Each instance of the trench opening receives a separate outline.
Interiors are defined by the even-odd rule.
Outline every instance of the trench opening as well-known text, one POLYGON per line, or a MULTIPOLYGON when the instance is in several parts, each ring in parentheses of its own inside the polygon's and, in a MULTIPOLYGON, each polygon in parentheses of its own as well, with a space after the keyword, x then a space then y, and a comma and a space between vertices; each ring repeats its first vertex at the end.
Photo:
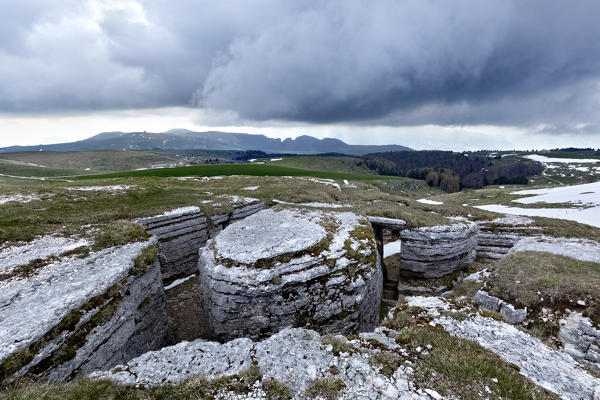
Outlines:
MULTIPOLYGON (((214 216, 209 224, 197 215, 179 219, 175 224, 185 225, 185 230, 174 226, 173 230, 182 232, 178 237, 162 232, 163 239, 159 234, 159 259, 163 273, 163 285, 165 290, 166 310, 169 327, 169 344, 174 344, 184 340, 189 341, 197 339, 205 339, 214 340, 204 318, 207 310, 204 310, 201 293, 201 283, 198 267, 198 253, 205 245, 208 240, 215 237, 218 233, 234 221, 241 220, 267 207, 263 205, 244 213, 234 220, 221 216, 216 222, 214 216), (173 242, 185 244, 172 247, 173 242), (184 268, 180 263, 185 263, 184 268)), ((397 300, 397 294, 396 290, 398 273, 399 251, 395 249, 395 256, 384 262, 384 249, 388 248, 383 242, 399 242, 400 238, 399 229, 385 229, 379 225, 371 224, 377 239, 377 250, 381 265, 381 271, 384 277, 381 284, 383 292, 381 300, 391 302, 397 300)))

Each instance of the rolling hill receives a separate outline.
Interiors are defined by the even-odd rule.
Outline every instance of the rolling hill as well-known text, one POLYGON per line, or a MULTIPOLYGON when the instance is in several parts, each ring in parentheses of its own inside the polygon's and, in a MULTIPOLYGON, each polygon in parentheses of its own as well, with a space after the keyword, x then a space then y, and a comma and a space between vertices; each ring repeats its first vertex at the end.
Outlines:
POLYGON ((361 155, 374 152, 397 151, 412 150, 407 147, 399 145, 350 145, 338 139, 329 138, 319 139, 309 136, 303 135, 293 139, 288 138, 283 140, 268 137, 264 135, 240 133, 229 133, 213 131, 205 132, 197 132, 181 129, 176 129, 160 133, 136 132, 105 132, 83 140, 75 142, 32 146, 15 146, 0 148, 0 153, 34 151, 79 151, 102 150, 137 150, 160 149, 175 150, 192 149, 229 150, 259 150, 269 153, 315 154, 333 152, 351 155, 361 155))

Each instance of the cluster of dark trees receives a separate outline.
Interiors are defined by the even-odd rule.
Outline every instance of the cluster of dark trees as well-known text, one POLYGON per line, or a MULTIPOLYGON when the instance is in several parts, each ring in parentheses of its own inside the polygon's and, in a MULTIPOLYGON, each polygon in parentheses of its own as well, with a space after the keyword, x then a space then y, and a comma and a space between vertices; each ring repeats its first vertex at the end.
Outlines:
POLYGON ((592 152, 599 153, 600 149, 588 148, 590 147, 586 148, 566 147, 568 148, 559 148, 549 150, 552 152, 592 152))
POLYGON ((500 159, 476 156, 448 151, 418 151, 406 152, 395 152, 373 153, 365 156, 365 164, 371 169, 381 174, 407 177, 424 180, 431 186, 438 186, 449 192, 458 191, 462 188, 480 188, 486 185, 497 184, 526 184, 531 176, 540 174, 544 167, 539 163, 524 159, 500 159))

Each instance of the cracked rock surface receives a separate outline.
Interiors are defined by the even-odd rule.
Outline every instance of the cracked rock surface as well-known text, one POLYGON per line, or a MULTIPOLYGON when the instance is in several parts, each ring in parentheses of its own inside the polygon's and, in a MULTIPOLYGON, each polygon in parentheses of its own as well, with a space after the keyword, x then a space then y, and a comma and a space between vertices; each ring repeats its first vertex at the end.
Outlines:
POLYGON ((69 259, 45 266, 30 277, 16 277, 0 282, 0 362, 15 358, 6 365, 18 365, 18 369, 0 378, 18 377, 28 373, 54 380, 64 380, 76 375, 111 366, 163 345, 166 332, 166 316, 164 312, 164 299, 158 263, 149 266, 147 270, 139 274, 131 274, 135 258, 146 248, 154 244, 154 239, 102 250, 82 259, 69 259), (54 357, 56 353, 73 353, 68 357, 54 357), (101 318, 94 316, 102 310, 106 310, 101 318), (72 344, 70 338, 77 338, 72 344), (45 360, 56 360, 49 363, 45 360))
POLYGON ((463 222, 450 225, 445 225, 402 230, 400 234, 402 241, 402 260, 400 264, 400 273, 410 277, 425 278, 437 278, 447 275, 472 263, 476 255, 478 227, 475 223, 463 222))
POLYGON ((600 380, 589 373, 565 351, 551 349, 538 339, 505 322, 474 314, 462 320, 440 315, 440 311, 447 311, 452 307, 445 299, 437 298, 437 300, 417 296, 407 299, 409 305, 422 307, 428 315, 437 316, 431 323, 440 325, 450 334, 461 338, 470 340, 495 353, 502 359, 519 367, 520 373, 528 378, 536 384, 556 394, 565 399, 596 399, 600 392, 600 380))
MULTIPOLYGON (((300 398, 305 389, 318 379, 332 377, 341 379, 347 386, 339 393, 339 399, 428 399, 432 398, 423 390, 417 389, 411 381, 411 370, 402 366, 390 377, 381 373, 378 366, 370 361, 370 354, 377 351, 369 347, 360 339, 350 342, 342 336, 337 338, 346 341, 349 347, 360 351, 349 353, 334 354, 330 345, 324 344, 321 337, 317 332, 300 328, 291 328, 283 330, 267 339, 257 342, 246 339, 237 339, 224 344, 199 340, 192 342, 186 342, 142 355, 126 364, 104 372, 93 374, 93 378, 108 379, 121 384, 138 384, 152 386, 163 384, 176 384, 193 375, 200 374, 208 377, 227 376, 235 375, 253 365, 257 365, 263 376, 263 381, 273 378, 285 383, 293 390, 295 400, 300 398)), ((384 345, 396 346, 385 329, 379 328, 368 337, 384 345)), ((224 395, 223 398, 237 398, 224 395)))
POLYGON ((239 337, 262 338, 288 327, 309 327, 324 332, 353 332, 371 330, 377 325, 383 285, 378 255, 370 226, 366 218, 348 212, 344 213, 300 210, 269 210, 261 211, 224 229, 213 242, 200 251, 199 269, 200 293, 209 337, 221 340, 229 340, 239 337))

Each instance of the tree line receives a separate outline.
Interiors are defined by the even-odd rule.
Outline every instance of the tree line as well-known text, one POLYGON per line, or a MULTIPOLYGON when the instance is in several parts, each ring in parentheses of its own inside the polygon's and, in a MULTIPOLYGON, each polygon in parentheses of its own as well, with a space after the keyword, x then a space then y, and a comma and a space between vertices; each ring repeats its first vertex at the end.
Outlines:
POLYGON ((380 174, 406 177, 423 180, 430 186, 438 186, 448 192, 455 192, 465 188, 480 188, 487 185, 496 184, 525 184, 529 182, 529 177, 540 174, 543 169, 542 165, 533 161, 524 159, 513 159, 491 158, 447 151, 402 151, 398 152, 386 152, 369 154, 364 157, 365 165, 380 174))

